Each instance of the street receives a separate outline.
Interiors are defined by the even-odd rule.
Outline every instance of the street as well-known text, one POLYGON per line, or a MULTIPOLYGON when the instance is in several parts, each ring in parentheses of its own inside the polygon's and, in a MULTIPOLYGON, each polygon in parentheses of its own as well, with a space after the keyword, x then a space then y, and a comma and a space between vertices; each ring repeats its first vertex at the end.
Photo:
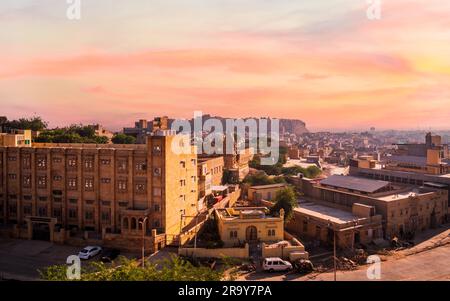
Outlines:
MULTIPOLYGON (((381 281, 389 281, 412 280, 418 281, 425 280, 450 280, 450 231, 447 226, 447 230, 440 229, 423 233, 422 236, 428 238, 412 248, 395 252, 394 255, 384 257, 386 260, 381 262, 381 281)), ((294 273, 277 273, 271 274, 264 272, 258 272, 249 274, 239 278, 239 280, 286 281, 334 281, 334 272, 318 273, 313 273, 304 276, 294 273)), ((337 271, 337 281, 368 281, 367 272, 368 265, 366 266, 360 266, 357 270, 347 271, 337 271)))
MULTIPOLYGON (((65 264, 68 256, 73 255, 77 255, 81 248, 67 245, 59 245, 44 241, 32 240, 2 239, 0 241, 0 278, 19 280, 39 280, 39 269, 43 269, 52 265, 65 264)), ((94 260, 98 260, 101 256, 97 256, 87 261, 82 261, 82 264, 87 263, 94 260)), ((131 258, 133 254, 120 254, 124 256, 131 258)))

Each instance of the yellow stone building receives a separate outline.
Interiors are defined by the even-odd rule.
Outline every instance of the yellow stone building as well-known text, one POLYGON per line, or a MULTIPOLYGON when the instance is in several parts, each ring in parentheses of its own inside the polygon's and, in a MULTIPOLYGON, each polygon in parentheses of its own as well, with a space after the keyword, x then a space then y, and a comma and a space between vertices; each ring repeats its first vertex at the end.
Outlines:
POLYGON ((270 243, 277 242, 284 239, 284 213, 282 209, 279 216, 272 216, 268 214, 269 210, 265 207, 237 207, 233 208, 216 209, 216 215, 218 226, 220 236, 226 247, 238 246, 247 243, 254 243, 261 242, 270 243))
POLYGON ((159 131, 147 138, 147 144, 141 145, 50 144, 46 143, 23 144, 19 145, 11 144, 0 146, 0 223, 17 227, 19 232, 28 230, 28 238, 43 238, 52 241, 55 231, 88 232, 99 235, 106 233, 118 234, 124 237, 140 237, 143 231, 149 236, 154 228, 158 234, 165 234, 168 243, 177 239, 181 229, 188 224, 197 213, 198 192, 197 173, 197 158, 194 146, 186 145, 170 131, 159 131), (179 153, 174 145, 192 150, 187 154, 179 153), (143 229, 142 224, 146 217, 146 221, 143 229))

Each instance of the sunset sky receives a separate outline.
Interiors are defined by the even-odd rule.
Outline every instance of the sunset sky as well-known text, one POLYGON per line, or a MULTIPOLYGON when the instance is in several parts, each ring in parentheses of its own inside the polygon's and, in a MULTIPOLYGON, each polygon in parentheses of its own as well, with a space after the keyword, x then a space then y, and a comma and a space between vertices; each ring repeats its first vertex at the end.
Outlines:
POLYGON ((51 127, 74 123, 100 123, 113 130, 132 125, 136 119, 165 115, 172 117, 191 118, 195 110, 227 117, 265 116, 302 119, 310 130, 367 129, 371 127, 407 129, 450 129, 450 2, 439 0, 383 0, 381 20, 369 20, 366 15, 368 4, 363 0, 82 0, 82 18, 78 22, 66 18, 66 0, 0 0, 0 115, 6 115, 10 119, 37 114, 49 121, 51 127))

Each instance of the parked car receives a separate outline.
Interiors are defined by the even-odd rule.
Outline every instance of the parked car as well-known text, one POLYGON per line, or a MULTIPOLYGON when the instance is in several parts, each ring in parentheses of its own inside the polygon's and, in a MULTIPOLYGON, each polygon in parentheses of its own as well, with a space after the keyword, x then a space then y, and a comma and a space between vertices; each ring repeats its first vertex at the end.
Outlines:
POLYGON ((120 253, 121 252, 117 249, 108 249, 103 252, 101 257, 101 261, 106 263, 107 262, 112 262, 120 253))
POLYGON ((99 246, 88 246, 86 247, 80 251, 78 255, 80 259, 89 259, 99 254, 102 250, 103 249, 99 246))
POLYGON ((303 259, 299 259, 294 262, 294 268, 296 271, 297 272, 302 274, 306 274, 314 271, 314 267, 311 261, 309 260, 303 259))
POLYGON ((273 258, 268 258, 264 259, 263 264, 263 270, 266 271, 272 272, 277 271, 287 271, 292 269, 292 264, 289 262, 277 257, 271 257, 273 258))

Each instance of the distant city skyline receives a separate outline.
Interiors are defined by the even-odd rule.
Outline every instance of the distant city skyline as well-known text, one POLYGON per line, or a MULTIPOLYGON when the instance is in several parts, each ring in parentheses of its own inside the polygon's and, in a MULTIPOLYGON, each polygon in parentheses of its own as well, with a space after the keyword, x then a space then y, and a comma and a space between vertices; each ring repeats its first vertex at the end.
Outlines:
POLYGON ((2 62, 0 73, 0 92, 1 114, 11 119, 36 114, 49 121, 52 128, 73 123, 99 123, 113 130, 132 125, 136 119, 165 115, 174 118, 192 118, 193 111, 200 110, 207 114, 229 117, 269 116, 275 118, 302 119, 310 131, 329 130, 339 131, 348 130, 390 129, 411 130, 450 130, 450 100, 450 40, 449 21, 450 3, 434 0, 409 0, 383 1, 381 20, 369 20, 366 15, 367 5, 365 0, 287 1, 187 0, 124 1, 114 0, 82 1, 82 18, 77 22, 66 18, 67 1, 47 0, 5 0, 0 3, 0 55, 2 62))

